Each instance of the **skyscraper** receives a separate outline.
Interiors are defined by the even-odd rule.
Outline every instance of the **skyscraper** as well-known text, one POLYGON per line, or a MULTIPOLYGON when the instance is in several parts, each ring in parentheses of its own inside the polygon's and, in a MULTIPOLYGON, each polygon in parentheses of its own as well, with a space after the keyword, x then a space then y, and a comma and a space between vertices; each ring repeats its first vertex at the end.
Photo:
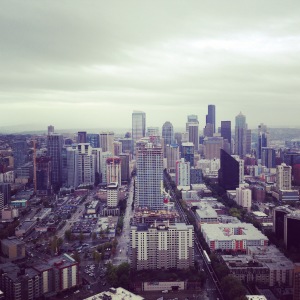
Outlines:
POLYGON ((276 187, 278 191, 281 190, 291 190, 291 183, 292 177, 291 175, 292 171, 292 167, 290 166, 288 166, 284 163, 282 163, 282 164, 276 167, 276 187))
POLYGON ((77 170, 78 184, 84 184, 91 185, 95 183, 95 172, 96 166, 95 161, 95 157, 92 153, 92 148, 89 143, 82 143, 77 145, 78 155, 78 166, 77 170))
POLYGON ((0 210, 4 208, 3 207, 9 204, 11 197, 11 185, 8 183, 0 183, 0 210))
POLYGON ((54 134, 54 126, 53 125, 49 125, 48 128, 48 135, 52 134, 53 132, 54 134))
POLYGON ((197 123, 189 123, 188 131, 189 135, 189 142, 193 143, 194 145, 194 151, 198 151, 199 147, 199 124, 197 123))
POLYGON ((213 126, 213 133, 217 132, 216 131, 215 116, 215 105, 208 105, 208 114, 206 116, 206 124, 212 124, 213 126))
POLYGON ((219 185, 223 187, 224 189, 229 190, 235 190, 244 179, 244 161, 236 156, 232 156, 222 149, 220 151, 220 167, 218 176, 219 178, 219 185))
POLYGON ((77 139, 77 143, 87 143, 87 132, 85 131, 80 131, 79 133, 78 131, 77 139))
POLYGON ((105 152, 109 152, 114 153, 114 144, 113 146, 114 140, 114 132, 101 132, 99 136, 100 142, 100 148, 102 148, 102 151, 105 152))
POLYGON ((190 162, 185 161, 185 159, 183 158, 179 159, 181 160, 176 161, 176 185, 181 186, 190 186, 190 162))
POLYGON ((229 149, 228 153, 231 154, 231 121, 221 121, 221 135, 223 138, 225 143, 226 141, 224 140, 228 140, 227 141, 229 145, 229 149))
POLYGON ((107 168, 107 185, 111 183, 118 183, 118 186, 121 187, 121 160, 120 158, 115 156, 116 157, 113 157, 107 158, 106 162, 107 168))
POLYGON ((195 166, 194 165, 194 144, 189 142, 185 142, 187 143, 182 143, 182 147, 181 158, 183 158, 186 160, 184 161, 190 162, 191 167, 195 166))
POLYGON ((61 134, 57 134, 53 133, 53 134, 47 136, 47 142, 48 156, 51 157, 51 163, 52 177, 51 181, 54 188, 56 190, 61 186, 62 182, 62 155, 63 141, 63 137, 61 134))
POLYGON ((100 141, 99 134, 87 134, 87 140, 86 142, 90 143, 90 145, 94 148, 100 148, 100 141))
POLYGON ((174 139, 174 135, 173 126, 171 122, 167 121, 163 124, 162 129, 162 137, 164 140, 164 157, 166 157, 166 149, 167 145, 171 145, 173 143, 174 139))
POLYGON ((26 159, 28 147, 27 146, 26 140, 16 140, 18 141, 14 141, 12 146, 14 161, 14 168, 15 170, 20 167, 26 163, 26 159))
POLYGON ((240 111, 240 114, 236 116, 235 121, 235 154, 240 155, 238 156, 243 157, 246 155, 247 135, 247 129, 246 118, 240 111))
POLYGON ((36 159, 36 181, 37 179, 36 186, 36 194, 39 196, 47 196, 51 195, 51 158, 49 157, 42 156, 37 158, 36 159))
POLYGON ((146 129, 146 115, 144 112, 140 111, 134 111, 132 114, 132 138, 134 142, 135 142, 140 139, 140 138, 145 137, 146 129))
POLYGON ((264 147, 268 147, 268 137, 267 126, 262 123, 258 126, 258 134, 257 151, 257 159, 261 159, 262 157, 262 148, 264 147))
POLYGON ((137 199, 137 207, 146 207, 153 210, 162 209, 164 205, 163 202, 163 196, 161 193, 161 184, 163 180, 163 155, 161 146, 150 143, 146 143, 148 144, 141 145, 136 149, 137 155, 136 163, 137 171, 136 183, 137 199))
POLYGON ((261 158, 262 162, 261 163, 262 165, 267 167, 268 168, 275 168, 276 166, 276 154, 275 149, 268 147, 262 147, 261 149, 262 153, 261 154, 261 158))

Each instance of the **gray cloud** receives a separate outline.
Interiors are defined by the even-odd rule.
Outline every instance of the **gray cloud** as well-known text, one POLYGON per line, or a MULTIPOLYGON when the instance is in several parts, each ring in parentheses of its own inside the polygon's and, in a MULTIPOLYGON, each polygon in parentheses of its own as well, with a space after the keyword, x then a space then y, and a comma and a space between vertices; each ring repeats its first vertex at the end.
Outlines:
POLYGON ((56 127, 67 128, 77 126, 79 118, 83 127, 130 127, 132 109, 146 110, 148 125, 160 126, 168 119, 177 127, 184 127, 187 114, 194 113, 198 114, 203 126, 208 103, 217 105, 217 120, 233 120, 240 110, 246 115, 248 124, 253 127, 262 122, 271 125, 299 126, 297 115, 299 108, 300 27, 299 4, 295 1, 203 1, 176 2, 168 1, 33 1, 2 1, 0 13, 0 110, 8 112, 1 119, 0 126, 32 122, 42 124, 55 123, 56 127), (293 107, 287 116, 282 115, 283 107, 293 107))

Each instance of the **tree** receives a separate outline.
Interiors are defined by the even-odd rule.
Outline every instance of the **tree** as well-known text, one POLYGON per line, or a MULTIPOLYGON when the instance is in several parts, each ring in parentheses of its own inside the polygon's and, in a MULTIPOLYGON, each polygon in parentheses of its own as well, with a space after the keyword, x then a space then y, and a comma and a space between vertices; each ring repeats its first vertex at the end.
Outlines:
POLYGON ((79 255, 78 251, 75 251, 74 255, 73 253, 73 259, 79 263, 80 263, 81 259, 80 258, 80 253, 79 255))
POLYGON ((72 239, 72 233, 70 229, 68 229, 67 231, 66 229, 64 236, 65 234, 65 238, 69 241, 73 240, 72 239))
POLYGON ((94 232, 92 234, 92 240, 96 240, 97 236, 97 234, 98 233, 94 232))
POLYGON ((81 231, 79 235, 79 241, 82 243, 84 239, 84 235, 82 231, 81 231))

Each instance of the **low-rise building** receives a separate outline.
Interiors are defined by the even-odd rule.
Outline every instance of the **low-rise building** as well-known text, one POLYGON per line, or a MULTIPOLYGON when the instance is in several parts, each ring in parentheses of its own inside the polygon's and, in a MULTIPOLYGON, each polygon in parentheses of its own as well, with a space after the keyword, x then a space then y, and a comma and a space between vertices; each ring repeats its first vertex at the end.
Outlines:
POLYGON ((12 238, 3 239, 1 242, 1 248, 2 252, 4 255, 5 256, 12 260, 20 259, 25 257, 25 243, 14 237, 10 237, 12 238))
POLYGON ((268 238, 250 223, 242 223, 234 224, 230 223, 228 224, 202 224, 201 231, 203 235, 205 240, 211 251, 221 250, 226 251, 235 251, 246 252, 248 246, 264 246, 268 244, 268 238))
POLYGON ((121 300, 119 299, 126 300, 144 300, 144 298, 138 295, 136 295, 120 287, 118 288, 110 288, 109 291, 102 292, 89 297, 84 299, 85 300, 105 299, 113 300, 121 300))

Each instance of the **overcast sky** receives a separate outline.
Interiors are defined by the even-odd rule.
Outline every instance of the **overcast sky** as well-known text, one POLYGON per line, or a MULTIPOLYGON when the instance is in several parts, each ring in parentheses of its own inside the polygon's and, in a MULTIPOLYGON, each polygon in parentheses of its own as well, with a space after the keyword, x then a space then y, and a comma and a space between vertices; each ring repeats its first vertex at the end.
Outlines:
POLYGON ((145 1, 82 1, 16 1, 0 1, 0 127, 27 124, 37 127, 53 124, 56 129, 69 128, 130 128, 132 110, 146 111, 147 126, 161 126, 167 120, 173 123, 174 127, 184 127, 188 114, 198 114, 201 129, 205 124, 208 104, 216 104, 217 127, 221 120, 230 120, 234 123, 235 117, 240 111, 245 114, 249 128, 256 128, 261 121, 270 127, 281 126, 300 127, 300 1, 259 0, 178 1, 145 1))

